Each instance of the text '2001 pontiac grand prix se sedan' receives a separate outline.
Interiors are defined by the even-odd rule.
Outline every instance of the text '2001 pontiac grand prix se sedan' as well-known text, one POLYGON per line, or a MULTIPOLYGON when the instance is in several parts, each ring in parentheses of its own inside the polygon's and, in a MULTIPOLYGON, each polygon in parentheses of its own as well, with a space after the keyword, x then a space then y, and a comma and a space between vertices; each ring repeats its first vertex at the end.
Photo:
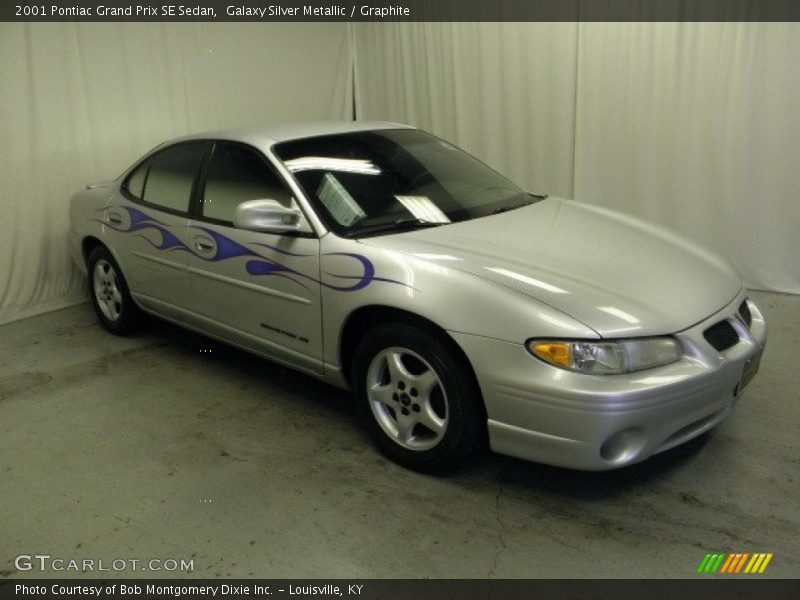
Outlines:
POLYGON ((464 152, 426 132, 390 123, 311 124, 192 135, 157 146, 114 181, 93 185, 73 196, 71 205, 73 259, 87 274, 94 306, 103 327, 116 334, 132 333, 140 310, 151 313, 353 391, 357 409, 374 441, 389 457, 411 468, 431 470, 456 466, 485 440, 499 453, 571 468, 601 470, 629 465, 694 438, 724 420, 757 370, 766 339, 765 320, 732 267, 705 249, 673 233, 622 214, 572 201, 530 194, 464 152))

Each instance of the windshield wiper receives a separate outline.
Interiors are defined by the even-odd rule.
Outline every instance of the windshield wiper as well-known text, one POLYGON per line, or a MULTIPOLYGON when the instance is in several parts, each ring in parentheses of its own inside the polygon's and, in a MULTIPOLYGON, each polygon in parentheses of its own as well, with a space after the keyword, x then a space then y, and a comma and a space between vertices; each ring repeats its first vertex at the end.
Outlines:
POLYGON ((388 223, 378 224, 357 229, 348 233, 348 237, 359 237, 363 235, 368 235, 385 232, 396 232, 440 226, 448 223, 440 221, 431 221, 419 218, 413 218, 411 219, 403 219, 388 223))
POLYGON ((499 208, 490 213, 494 215, 527 206, 534 203, 532 202, 524 202, 517 204, 513 205, 499 208))
POLYGON ((528 193, 528 195, 534 200, 527 201, 512 205, 495 209, 491 214, 495 215, 526 206, 528 206, 534 203, 547 198, 547 195, 542 195, 538 194, 528 193))

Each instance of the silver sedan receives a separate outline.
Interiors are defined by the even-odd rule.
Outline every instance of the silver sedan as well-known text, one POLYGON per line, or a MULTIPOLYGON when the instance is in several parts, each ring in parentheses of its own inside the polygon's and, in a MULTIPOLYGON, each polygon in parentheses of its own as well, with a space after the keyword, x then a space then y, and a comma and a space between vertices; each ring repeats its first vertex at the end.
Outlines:
POLYGON ((487 441, 496 452, 571 468, 602 470, 631 464, 687 441, 714 427, 729 415, 758 368, 766 337, 766 323, 732 266, 704 248, 662 228, 594 206, 526 192, 465 152, 421 130, 388 123, 324 123, 190 135, 158 146, 114 180, 89 186, 71 198, 72 250, 75 262, 87 273, 93 303, 102 326, 118 335, 133 333, 142 310, 353 391, 356 408, 372 438, 388 457, 420 471, 450 468, 464 461, 487 441))

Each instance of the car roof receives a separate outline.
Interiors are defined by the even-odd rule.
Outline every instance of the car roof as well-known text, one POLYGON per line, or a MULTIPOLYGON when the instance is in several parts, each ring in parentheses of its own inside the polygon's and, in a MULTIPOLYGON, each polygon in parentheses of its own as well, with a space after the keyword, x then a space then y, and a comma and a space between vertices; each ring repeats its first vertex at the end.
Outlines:
POLYGON ((178 142, 199 139, 221 139, 246 143, 264 150, 279 142, 318 136, 363 131, 383 129, 409 129, 409 126, 396 123, 376 121, 320 121, 292 123, 206 132, 184 136, 170 140, 161 146, 178 142))

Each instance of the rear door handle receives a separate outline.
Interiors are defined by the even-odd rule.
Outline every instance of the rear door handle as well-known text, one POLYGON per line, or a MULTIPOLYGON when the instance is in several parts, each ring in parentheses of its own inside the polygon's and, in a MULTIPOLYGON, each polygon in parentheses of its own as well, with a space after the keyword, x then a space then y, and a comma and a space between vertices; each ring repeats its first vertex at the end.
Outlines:
POLYGON ((106 215, 106 221, 111 224, 116 225, 120 225, 122 224, 122 220, 121 216, 116 213, 110 213, 106 215))
POLYGON ((214 242, 210 238, 203 236, 196 236, 194 239, 194 244, 196 249, 202 252, 211 252, 215 250, 215 246, 214 242))

